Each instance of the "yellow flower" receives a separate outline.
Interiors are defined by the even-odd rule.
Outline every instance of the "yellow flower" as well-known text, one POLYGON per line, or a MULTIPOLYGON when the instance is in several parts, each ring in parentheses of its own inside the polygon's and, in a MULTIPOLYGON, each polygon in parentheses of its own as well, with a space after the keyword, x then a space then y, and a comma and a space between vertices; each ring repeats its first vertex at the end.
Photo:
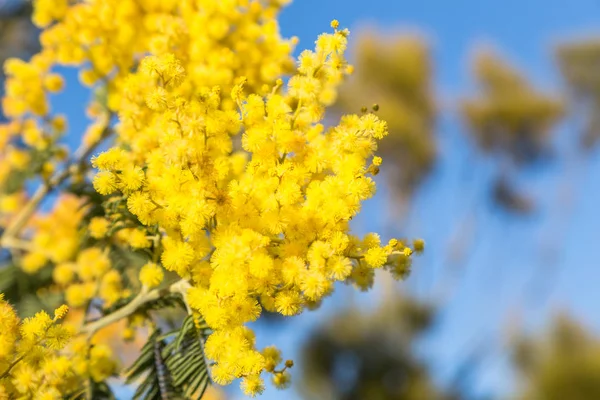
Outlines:
POLYGON ((425 241, 422 239, 415 239, 413 243, 413 245, 415 252, 420 253, 421 253, 424 251, 425 247, 425 241))
POLYGON ((72 336, 72 332, 67 328, 63 326, 59 325, 54 325, 49 327, 46 333, 46 345, 50 348, 56 350, 60 350, 64 348, 72 336))
POLYGON ((44 86, 48 91, 53 92, 58 92, 62 90, 64 86, 64 81, 62 77, 60 75, 56 74, 51 74, 47 76, 46 76, 44 80, 44 86))
POLYGON ((97 247, 91 247, 81 251, 78 255, 76 265, 77 269, 77 273, 81 280, 86 281, 91 281, 101 276, 109 270, 111 266, 111 262, 107 254, 97 247))
POLYGON ((94 177, 93 184, 97 192, 103 195, 107 195, 113 193, 117 189, 116 182, 116 177, 113 173, 106 171, 101 171, 94 177))
POLYGON ((212 378, 214 382, 220 385, 226 385, 231 383, 235 379, 235 375, 230 369, 220 365, 216 365, 211 370, 212 374, 212 378))
POLYGON ((44 253, 40 252, 32 252, 26 254, 23 258, 21 262, 21 266, 24 271, 30 274, 33 274, 37 272, 45 266, 48 260, 44 253))
POLYGON ((302 311, 302 301, 300 296, 297 292, 289 291, 284 291, 277 294, 275 300, 275 304, 277 311, 281 314, 286 316, 290 316, 295 315, 302 311))
POLYGON ((76 264, 72 263, 62 263, 55 266, 53 270, 53 280, 58 284, 64 286, 72 282, 75 276, 76 264))
POLYGON ((145 218, 154 207, 147 194, 141 192, 137 192, 128 197, 127 204, 128 208, 132 213, 141 218, 145 218))
POLYGON ((80 307, 84 305, 95 293, 89 291, 89 287, 83 284, 71 284, 66 290, 65 296, 68 304, 73 307, 80 307))
POLYGON ((38 382, 38 378, 36 372, 33 367, 24 363, 20 363, 12 374, 13 377, 12 382, 18 392, 22 394, 26 394, 27 393, 35 388, 38 382))
POLYGON ((281 355, 281 351, 274 346, 270 346, 263 349, 262 353, 264 357, 265 361, 265 370, 269 372, 273 372, 282 359, 281 355))
POLYGON ((68 311, 68 307, 67 305, 63 305, 54 310, 54 321, 61 319, 65 317, 68 311))
POLYGON ((251 375, 246 377, 242 379, 241 388, 245 395, 253 397, 262 393, 265 389, 263 379, 258 375, 251 375))
POLYGON ((123 149, 117 148, 112 148, 92 158, 91 162, 94 167, 104 171, 111 170, 123 170, 128 164, 127 157, 127 153, 123 149))
POLYGON ((278 372, 273 375, 272 379, 273 385, 279 389, 284 389, 288 387, 291 383, 291 376, 289 372, 288 371, 284 371, 282 372, 278 372))
POLYGON ((43 311, 40 311, 34 316, 26 319, 22 322, 21 327, 21 333, 24 338, 29 340, 33 340, 43 336, 50 325, 52 320, 48 314, 43 311))
POLYGON ((94 345, 90 350, 90 362, 89 360, 90 375, 95 382, 101 382, 113 374, 117 368, 117 363, 113 358, 113 354, 111 350, 107 345, 94 345))
POLYGON ((141 249, 150 247, 151 243, 147 236, 147 234, 145 230, 138 229, 134 228, 126 228, 128 229, 123 229, 118 232, 118 237, 133 248, 136 249, 141 249))
POLYGON ((184 275, 187 268, 194 258, 194 251, 192 247, 189 243, 176 240, 169 238, 163 239, 164 251, 161 258, 162 262, 166 269, 177 272, 181 275, 184 275))
POLYGON ((93 238, 100 239, 104 237, 108 231, 110 225, 110 221, 103 217, 93 217, 90 221, 88 228, 90 232, 90 234, 93 238))
POLYGON ((149 288, 157 287, 162 281, 164 277, 164 273, 161 267, 154 263, 146 263, 141 269, 139 274, 139 278, 141 283, 149 288))
POLYGON ((367 264, 373 268, 379 268, 383 266, 387 262, 388 252, 385 248, 379 247, 372 247, 365 253, 364 257, 367 264))
POLYGON ((129 166, 124 169, 119 176, 119 188, 125 192, 132 191, 139 189, 142 184, 144 178, 144 174, 140 167, 134 166, 129 166))

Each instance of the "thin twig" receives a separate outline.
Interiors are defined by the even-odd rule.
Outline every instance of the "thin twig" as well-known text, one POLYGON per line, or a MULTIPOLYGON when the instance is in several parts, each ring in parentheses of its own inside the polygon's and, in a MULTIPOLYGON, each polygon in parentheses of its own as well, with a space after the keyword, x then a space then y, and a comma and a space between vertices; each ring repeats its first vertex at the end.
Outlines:
POLYGON ((174 283, 167 288, 150 290, 148 290, 145 286, 140 293, 126 305, 111 313, 99 319, 84 325, 80 330, 81 333, 92 335, 97 331, 102 328, 129 316, 137 311, 138 308, 147 303, 159 299, 167 293, 178 293, 185 297, 190 284, 185 280, 181 280, 174 283))
POLYGON ((12 362, 4 373, 0 376, 0 380, 6 378, 4 377, 8 376, 11 371, 24 357, 24 355, 23 355, 19 357, 14 361, 12 362))

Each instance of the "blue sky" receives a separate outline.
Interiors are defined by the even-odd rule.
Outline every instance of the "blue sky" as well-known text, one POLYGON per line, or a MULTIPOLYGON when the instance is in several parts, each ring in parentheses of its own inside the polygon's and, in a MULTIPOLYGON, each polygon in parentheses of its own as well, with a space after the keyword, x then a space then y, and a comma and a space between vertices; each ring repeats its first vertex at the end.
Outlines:
MULTIPOLYGON (((461 277, 446 301, 437 328, 424 342, 420 350, 433 367, 434 372, 440 383, 448 381, 472 344, 483 338, 491 351, 485 367, 475 375, 473 390, 479 394, 502 394, 513 388, 513 379, 507 367, 506 344, 511 327, 539 329, 556 310, 567 310, 579 317, 589 326, 599 332, 597 284, 600 278, 599 259, 600 216, 596 209, 600 199, 600 181, 594 178, 600 167, 600 161, 594 153, 583 163, 585 174, 571 185, 576 193, 572 205, 566 207, 558 195, 568 180, 568 169, 559 161, 523 174, 519 182, 538 202, 538 210, 529 218, 517 219, 504 215, 485 201, 486 194, 481 183, 491 175, 491 165, 477 156, 464 134, 464 129, 453 111, 453 101, 469 92, 474 86, 469 76, 468 59, 475 45, 492 44, 520 67, 540 86, 549 90, 559 90, 560 80, 552 62, 552 45, 558 41, 600 32, 600 0, 520 0, 487 1, 475 0, 433 1, 369 0, 297 0, 284 11, 280 22, 283 35, 300 37, 299 49, 310 48, 319 33, 329 29, 329 22, 335 18, 355 34, 365 27, 375 27, 382 31, 418 31, 431 42, 435 66, 435 89, 442 102, 437 131, 440 149, 440 159, 430 178, 416 195, 407 221, 390 224, 385 216, 391 206, 381 179, 378 195, 366 204, 363 215, 355 221, 356 232, 383 231, 425 238, 428 245, 426 254, 416 262, 413 275, 399 287, 425 299, 432 299, 444 268, 448 237, 468 218, 474 218, 476 227, 461 277), (554 284, 545 296, 529 296, 531 276, 546 276, 554 284), (552 263, 540 258, 539 251, 545 245, 555 249, 552 263), (570 209, 563 221, 558 210, 570 209), (555 275, 550 275, 549 265, 554 267, 555 275)), ((281 344, 286 357, 297 355, 299 345, 314 326, 329 317, 349 295, 347 290, 340 290, 321 310, 293 319, 284 327, 257 326, 259 345, 281 344)), ((75 75, 69 72, 69 89, 57 97, 56 110, 69 114, 71 132, 82 132, 86 122, 82 117, 82 107, 90 94, 74 83, 75 75)), ((264 394, 266 399, 297 399, 292 390, 283 394, 271 388, 264 394)), ((358 302, 374 304, 379 296, 376 290, 368 295, 353 295, 358 302)), ((558 131, 557 143, 568 139, 569 125, 565 123, 558 131)))

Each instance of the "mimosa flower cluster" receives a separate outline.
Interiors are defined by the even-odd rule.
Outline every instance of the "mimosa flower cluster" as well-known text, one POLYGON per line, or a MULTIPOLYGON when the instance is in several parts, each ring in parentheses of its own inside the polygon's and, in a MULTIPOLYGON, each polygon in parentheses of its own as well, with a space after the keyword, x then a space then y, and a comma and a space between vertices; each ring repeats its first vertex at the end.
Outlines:
POLYGON ((63 305, 56 309, 52 317, 42 310, 32 317, 20 320, 15 311, 0 294, 0 355, 0 399, 26 399, 33 398, 43 400, 61 399, 65 396, 75 396, 83 381, 90 379, 100 382, 112 374, 116 370, 111 349, 104 345, 91 346, 86 340, 72 339, 74 332, 73 326, 60 323, 68 311, 68 307, 63 305))
MULTIPOLYGON (((413 250, 422 250, 422 241, 411 247, 396 238, 384 243, 376 233, 359 238, 350 233, 350 221, 360 212, 362 202, 375 194, 374 178, 382 159, 375 156, 378 141, 387 135, 387 124, 372 113, 345 116, 337 123, 326 117, 326 108, 336 100, 338 86, 353 69, 344 58, 349 32, 333 20, 331 33, 320 34, 313 50, 303 50, 296 61, 291 55, 297 40, 280 38, 276 16, 284 1, 214 0, 150 1, 118 0, 77 2, 36 0, 33 19, 43 30, 41 37, 43 50, 28 63, 14 60, 7 64, 7 95, 3 101, 5 112, 13 120, 1 128, 3 149, 0 182, 6 188, 19 167, 29 173, 1 197, 8 232, 13 233, 23 213, 17 203, 30 176, 42 176, 47 192, 68 181, 72 187, 91 186, 97 193, 78 189, 79 199, 64 197, 50 215, 28 223, 24 241, 10 236, 14 251, 22 252, 22 268, 29 273, 52 267, 53 287, 65 292, 65 302, 87 313, 94 306, 118 311, 80 329, 92 335, 100 324, 126 317, 145 318, 153 328, 159 323, 149 314, 135 314, 119 304, 135 292, 140 292, 130 304, 140 304, 158 288, 178 288, 189 312, 205 321, 211 330, 203 351, 212 362, 211 377, 217 384, 228 384, 240 377, 243 392, 253 396, 264 390, 263 373, 271 374, 275 385, 287 386, 292 360, 284 362, 277 348, 256 349, 253 331, 246 326, 266 311, 292 316, 319 306, 322 300, 333 292, 336 281, 355 285, 363 291, 371 287, 376 269, 386 269, 399 279, 407 275, 413 250), (96 96, 88 111, 93 120, 83 139, 83 158, 68 156, 59 141, 67 125, 62 117, 52 116, 46 94, 63 88, 62 79, 52 71, 54 65, 78 65, 82 84, 94 87, 96 96), (54 247, 48 239, 50 225, 65 230, 54 247), (141 265, 124 265, 124 252, 143 259, 141 265), (43 163, 27 170, 26 160, 43 153, 43 163), (102 140, 113 140, 106 152, 91 151, 102 140), (65 209, 78 210, 71 218, 62 218, 65 209), (90 153, 93 177, 88 174, 90 153)), ((107 369, 91 377, 100 382, 117 367, 104 352, 107 369)))
POLYGON ((66 384, 66 379, 72 374, 70 361, 65 357, 58 354, 58 350, 64 348, 71 336, 71 332, 56 322, 64 317, 68 310, 65 305, 56 310, 53 318, 43 311, 38 313, 33 317, 21 321, 13 309, 3 298, 0 293, 0 325, 2 329, 0 333, 0 398, 29 398, 36 390, 41 398, 57 398, 61 391, 59 386, 66 384))

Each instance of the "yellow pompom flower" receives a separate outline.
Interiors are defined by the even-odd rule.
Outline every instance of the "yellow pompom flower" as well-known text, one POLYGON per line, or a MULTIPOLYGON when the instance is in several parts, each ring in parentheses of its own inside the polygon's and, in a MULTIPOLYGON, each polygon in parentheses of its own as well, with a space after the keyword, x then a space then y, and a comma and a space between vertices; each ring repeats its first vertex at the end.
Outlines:
POLYGON ((161 267, 154 263, 146 263, 141 269, 139 275, 140 282, 148 288, 152 288, 158 286, 162 281, 164 277, 164 273, 161 267))
POLYGON ((21 262, 21 266, 24 271, 30 274, 33 274, 37 272, 46 265, 48 259, 44 253, 40 252, 32 252, 26 254, 23 258, 21 262))
POLYGON ((415 239, 413 243, 414 251, 418 253, 422 253, 424 251, 425 247, 425 241, 422 239, 415 239))
POLYGON ((145 219, 148 215, 155 207, 150 200, 148 194, 141 192, 136 192, 128 197, 127 204, 129 211, 141 219, 145 219))
POLYGON ((372 247, 368 249, 364 256, 364 258, 368 265, 374 268, 380 268, 386 263, 389 251, 382 247, 376 246, 378 247, 372 247))
POLYGON ((123 149, 117 148, 112 148, 92 158, 91 162, 94 167, 104 171, 111 170, 115 170, 120 171, 124 169, 128 164, 127 157, 127 153, 123 149))
POLYGON ((100 382, 111 376, 117 370, 117 364, 114 359, 112 350, 107 345, 95 345, 90 350, 89 372, 92 378, 96 382, 100 382))
POLYGON ((252 397, 262 394, 265 388, 264 386, 264 382, 259 375, 250 375, 242 379, 241 388, 245 395, 252 397))
POLYGON ((36 372, 32 366, 22 363, 15 369, 13 374, 12 383, 15 387, 18 393, 23 394, 23 395, 35 389, 38 384, 39 375, 36 372))
POLYGON ((121 229, 117 234, 118 238, 122 240, 130 246, 135 249, 141 249, 150 247, 151 243, 147 236, 147 234, 144 230, 133 228, 121 229))
POLYGON ((103 217, 95 217, 90 220, 88 227, 90 234, 93 238, 100 239, 104 237, 108 231, 110 225, 110 221, 103 217))
POLYGON ((66 301, 70 306, 75 307, 81 307, 89 300, 93 297, 94 293, 89 291, 89 289, 86 285, 82 284, 72 284, 67 287, 65 294, 66 301))
POLYGON ((63 305, 54 310, 54 321, 56 321, 65 317, 68 312, 68 307, 67 305, 63 305))
POLYGON ((56 74, 51 74, 47 76, 46 76, 44 80, 44 87, 49 91, 55 93, 53 92, 58 92, 62 90, 64 86, 64 81, 63 79, 60 75, 56 74))
POLYGON ((186 275, 186 270, 194 258, 194 251, 192 247, 189 243, 180 241, 173 239, 167 238, 163 240, 164 250, 161 259, 163 264, 167 270, 175 271, 182 275, 186 275))
POLYGON ((119 176, 119 182, 118 186, 122 191, 127 192, 137 190, 142 184, 144 178, 144 174, 140 167, 134 166, 128 166, 123 170, 119 176))
POLYGON ((265 360, 265 370, 269 372, 273 372, 277 366, 282 360, 281 351, 274 346, 269 346, 262 350, 262 354, 265 360))
POLYGON ((107 254, 98 247, 91 247, 81 251, 77 257, 76 265, 78 277, 84 281, 91 281, 101 276, 109 270, 111 266, 111 262, 107 254))
POLYGON ((42 336, 51 324, 52 320, 48 314, 44 311, 40 311, 34 316, 23 320, 21 327, 21 333, 24 338, 29 340, 33 340, 42 336))
POLYGON ((291 383, 291 376, 289 372, 288 371, 284 371, 282 372, 278 372, 274 374, 272 378, 272 382, 275 387, 279 389, 284 389, 289 387, 291 383))
POLYGON ((51 325, 47 330, 45 335, 46 339, 46 346, 50 348, 50 349, 59 350, 63 349, 67 344, 71 338, 73 334, 72 330, 69 327, 60 325, 51 325))
POLYGON ((113 173, 106 171, 102 171, 97 174, 94 178, 93 183, 95 190, 99 193, 103 195, 108 195, 112 193, 117 189, 116 182, 116 177, 113 173))
POLYGON ((277 294, 275 298, 275 307, 279 313, 285 316, 290 316, 298 314, 302 311, 302 300, 298 292, 290 291, 284 291, 277 294))
POLYGON ((75 271, 77 267, 75 263, 62 263, 55 266, 53 270, 53 280, 58 284, 64 286, 70 283, 74 280, 75 276, 75 271))

